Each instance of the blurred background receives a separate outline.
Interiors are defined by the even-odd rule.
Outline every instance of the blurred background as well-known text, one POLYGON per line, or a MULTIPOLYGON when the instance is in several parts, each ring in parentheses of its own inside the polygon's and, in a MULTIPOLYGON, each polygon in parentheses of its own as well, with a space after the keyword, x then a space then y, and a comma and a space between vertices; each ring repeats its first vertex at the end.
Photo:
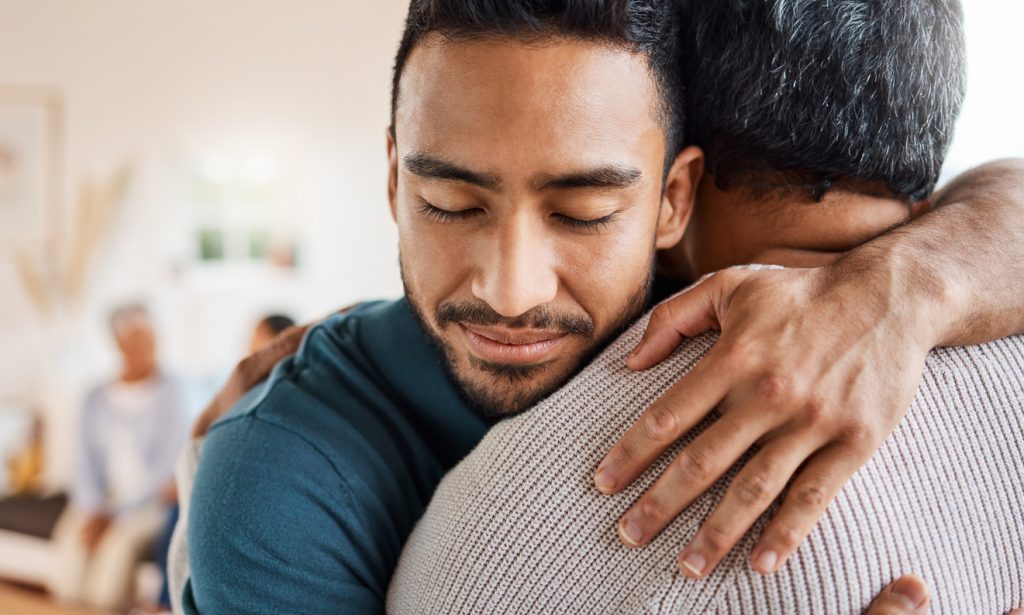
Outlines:
MULTIPOLYGON (((130 304, 144 304, 160 372, 176 376, 181 412, 192 418, 248 348, 256 325, 266 314, 283 314, 303 322, 358 300, 398 296, 397 238, 387 211, 384 131, 388 122, 390 71, 406 7, 404 0, 347 1, 329 0, 0 0, 0 462, 0 497, 44 497, 65 491, 74 481, 83 438, 79 426, 84 399, 90 388, 124 373, 125 356, 108 321, 113 309, 130 304)), ((944 174, 947 178, 987 159, 1024 155, 1024 133, 1019 108, 1024 92, 1023 4, 990 0, 965 1, 970 88, 944 174)), ((53 524, 26 531, 0 514, 0 576, 24 586, 43 586, 54 561, 53 524)))

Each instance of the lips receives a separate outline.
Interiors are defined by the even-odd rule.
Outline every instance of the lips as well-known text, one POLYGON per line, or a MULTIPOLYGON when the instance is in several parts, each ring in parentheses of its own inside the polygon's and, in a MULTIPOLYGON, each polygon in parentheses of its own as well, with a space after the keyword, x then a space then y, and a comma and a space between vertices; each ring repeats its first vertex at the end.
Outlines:
POLYGON ((459 327, 467 341, 471 351, 480 358, 489 362, 505 364, 531 364, 550 358, 568 337, 563 331, 528 329, 511 329, 460 323, 459 327))

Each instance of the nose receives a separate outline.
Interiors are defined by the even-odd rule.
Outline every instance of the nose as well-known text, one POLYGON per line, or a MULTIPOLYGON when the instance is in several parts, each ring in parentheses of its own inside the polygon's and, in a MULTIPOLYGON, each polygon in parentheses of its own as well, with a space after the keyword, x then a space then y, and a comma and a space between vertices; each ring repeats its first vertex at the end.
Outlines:
POLYGON ((542 223, 531 220, 529 215, 521 215, 509 220, 493 235, 486 242, 472 284, 472 294, 503 316, 510 318, 518 316, 537 306, 553 302, 558 290, 558 277, 554 267, 555 259, 549 239, 545 236, 542 223))

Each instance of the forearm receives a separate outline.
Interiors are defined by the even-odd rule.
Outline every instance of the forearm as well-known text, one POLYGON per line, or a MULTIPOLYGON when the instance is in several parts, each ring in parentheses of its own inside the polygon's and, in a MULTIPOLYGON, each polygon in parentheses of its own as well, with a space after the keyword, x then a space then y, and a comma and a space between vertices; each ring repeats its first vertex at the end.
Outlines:
POLYGON ((909 319, 926 325, 928 339, 938 346, 974 344, 1024 332, 1024 160, 1016 159, 989 163, 960 175, 932 198, 932 211, 916 220, 858 248, 836 263, 836 268, 852 272, 873 271, 897 298, 892 308, 905 310, 909 319))

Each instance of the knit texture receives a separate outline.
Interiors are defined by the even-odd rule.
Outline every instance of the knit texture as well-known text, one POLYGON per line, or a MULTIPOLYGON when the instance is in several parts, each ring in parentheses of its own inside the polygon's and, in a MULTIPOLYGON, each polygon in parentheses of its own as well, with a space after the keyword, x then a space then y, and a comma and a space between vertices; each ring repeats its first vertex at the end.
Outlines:
POLYGON ((870 461, 847 483, 804 544, 777 574, 762 578, 749 567, 748 554, 775 507, 771 508, 706 580, 690 580, 676 571, 675 557, 714 508, 745 458, 646 547, 634 550, 621 545, 614 530, 618 518, 649 487, 679 450, 714 419, 710 417, 623 493, 605 497, 592 486, 596 464, 647 407, 688 371, 717 340, 714 332, 687 341, 668 361, 638 374, 625 368, 625 355, 638 342, 647 324, 646 315, 569 383, 533 409, 495 425, 475 450, 444 478, 407 544, 388 592, 389 613, 712 613, 727 614, 860 613, 886 584, 903 573, 918 573, 931 585, 933 614, 1000 614, 1024 603, 1024 336, 972 347, 937 349, 929 354, 920 388, 907 415, 870 461))

